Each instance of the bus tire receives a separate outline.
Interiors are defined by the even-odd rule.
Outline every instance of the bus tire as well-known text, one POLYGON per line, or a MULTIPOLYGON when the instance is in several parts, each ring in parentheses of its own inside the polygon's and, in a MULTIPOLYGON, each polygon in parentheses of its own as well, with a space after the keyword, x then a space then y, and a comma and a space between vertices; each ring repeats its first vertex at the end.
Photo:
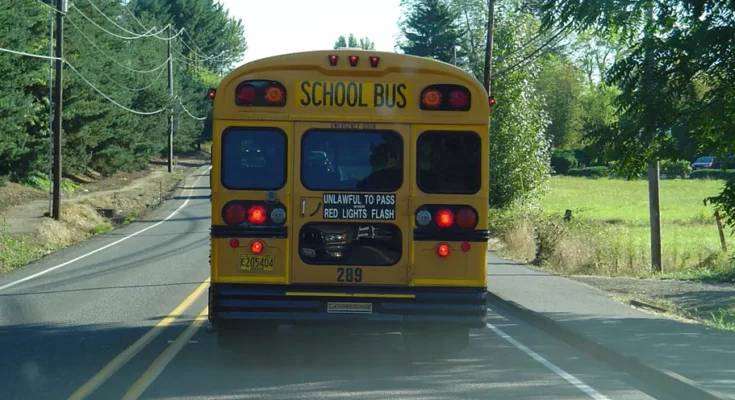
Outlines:
POLYGON ((445 327, 437 328, 432 327, 424 329, 412 329, 402 332, 404 346, 413 357, 422 358, 439 358, 449 356, 453 354, 461 352, 469 346, 469 328, 461 327, 445 327))

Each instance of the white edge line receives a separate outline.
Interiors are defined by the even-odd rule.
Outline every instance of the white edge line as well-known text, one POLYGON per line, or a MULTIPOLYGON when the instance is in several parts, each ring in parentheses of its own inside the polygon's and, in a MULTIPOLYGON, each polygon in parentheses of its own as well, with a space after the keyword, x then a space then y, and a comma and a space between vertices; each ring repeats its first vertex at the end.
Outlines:
POLYGON ((544 358, 515 339, 493 325, 487 322, 486 326, 499 336, 507 341, 517 348, 561 377, 591 397, 596 400, 610 400, 609 398, 601 394, 580 380, 544 358))
MULTIPOLYGON (((162 224, 174 216, 186 206, 189 202, 194 189, 190 189, 186 199, 182 205, 162 220, 156 223, 111 243, 63 263, 47 269, 10 283, 0 286, 0 291, 4 290, 46 274, 53 271, 64 267, 75 262, 101 251, 120 243, 162 224)), ((207 172, 213 167, 209 166, 204 172, 207 172)), ((194 186, 199 179, 198 178, 194 180, 194 186)))

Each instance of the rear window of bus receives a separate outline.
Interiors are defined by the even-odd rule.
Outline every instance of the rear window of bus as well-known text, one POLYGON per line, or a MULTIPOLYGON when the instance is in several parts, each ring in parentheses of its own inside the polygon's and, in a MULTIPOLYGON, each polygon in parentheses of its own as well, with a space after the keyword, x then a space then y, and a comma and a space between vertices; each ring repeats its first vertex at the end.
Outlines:
POLYGON ((477 133, 468 132, 426 131, 419 136, 417 142, 417 184, 420 190, 426 193, 437 194, 475 194, 481 189, 481 139, 477 133))
POLYGON ((401 136, 391 131, 339 131, 313 130, 305 133, 302 139, 301 160, 301 178, 303 186, 309 190, 330 191, 366 191, 389 192, 398 190, 402 186, 403 176, 403 142, 401 136))
POLYGON ((222 183, 225 188, 233 190, 277 190, 285 185, 286 177, 286 136, 281 130, 265 128, 229 128, 224 132, 222 140, 222 183))

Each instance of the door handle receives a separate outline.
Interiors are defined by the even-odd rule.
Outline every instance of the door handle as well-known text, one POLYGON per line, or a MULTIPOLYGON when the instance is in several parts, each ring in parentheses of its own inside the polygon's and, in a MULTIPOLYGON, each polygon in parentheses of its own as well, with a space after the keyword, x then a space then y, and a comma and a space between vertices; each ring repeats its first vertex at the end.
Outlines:
POLYGON ((305 216, 306 204, 306 199, 302 199, 301 202, 301 216, 303 217, 305 216))

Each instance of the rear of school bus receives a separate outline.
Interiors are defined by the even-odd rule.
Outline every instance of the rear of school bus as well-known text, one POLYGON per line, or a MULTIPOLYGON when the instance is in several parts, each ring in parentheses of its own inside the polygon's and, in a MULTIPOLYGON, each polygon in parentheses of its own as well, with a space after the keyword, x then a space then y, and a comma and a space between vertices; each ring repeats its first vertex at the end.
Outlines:
POLYGON ((214 103, 211 242, 212 250, 208 316, 221 344, 231 346, 244 334, 268 331, 277 325, 306 323, 360 325, 401 329, 409 343, 431 340, 442 345, 466 346, 469 328, 485 327, 488 178, 488 102, 486 90, 469 74, 449 64, 412 56, 368 51, 340 50, 291 54, 259 60, 240 67, 228 75, 217 88, 214 103))

